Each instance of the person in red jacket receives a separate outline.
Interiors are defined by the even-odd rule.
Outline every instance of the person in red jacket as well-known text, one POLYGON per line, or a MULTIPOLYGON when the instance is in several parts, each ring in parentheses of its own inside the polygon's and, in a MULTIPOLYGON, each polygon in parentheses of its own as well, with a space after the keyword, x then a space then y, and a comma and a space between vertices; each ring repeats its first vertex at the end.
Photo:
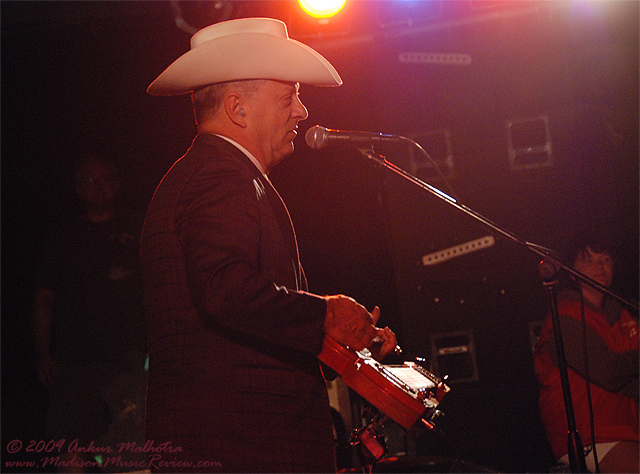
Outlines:
MULTIPOLYGON (((590 471, 596 471, 592 442, 583 345, 585 335, 587 344, 589 377, 594 419, 595 446, 601 472, 639 472, 638 461, 639 440, 638 387, 638 320, 617 301, 584 283, 580 283, 581 293, 572 289, 562 290, 558 296, 559 317, 577 429, 585 447, 587 466, 590 471), (584 335, 581 312, 581 295, 584 299, 586 330, 584 335)), ((549 314, 544 323, 534 356, 539 381, 541 385, 539 401, 543 423, 555 458, 561 462, 567 462, 567 420, 551 318, 549 314)), ((577 239, 570 257, 574 269, 606 287, 610 287, 613 281, 614 267, 612 247, 603 239, 588 236, 577 239)))

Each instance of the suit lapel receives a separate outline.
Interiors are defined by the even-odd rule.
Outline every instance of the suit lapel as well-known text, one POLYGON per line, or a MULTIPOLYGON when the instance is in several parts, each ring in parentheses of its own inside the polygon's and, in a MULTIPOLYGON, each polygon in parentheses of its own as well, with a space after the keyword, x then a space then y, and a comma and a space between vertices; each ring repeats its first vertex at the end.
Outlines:
POLYGON ((255 175, 253 182, 258 200, 266 197, 280 227, 283 236, 285 240, 291 256, 292 270, 295 275, 297 290, 307 290, 307 283, 300 263, 297 242, 294 228, 287 208, 283 200, 268 178, 262 174, 246 155, 234 145, 222 138, 212 135, 201 134, 195 140, 214 146, 227 153, 242 160, 243 162, 255 175))
POLYGON ((261 181, 264 185, 265 192, 280 226, 283 234, 291 251, 293 272, 295 272, 297 288, 299 290, 307 290, 307 283, 302 271, 300 262, 296 236, 289 212, 283 200, 275 188, 267 177, 261 176, 261 181))

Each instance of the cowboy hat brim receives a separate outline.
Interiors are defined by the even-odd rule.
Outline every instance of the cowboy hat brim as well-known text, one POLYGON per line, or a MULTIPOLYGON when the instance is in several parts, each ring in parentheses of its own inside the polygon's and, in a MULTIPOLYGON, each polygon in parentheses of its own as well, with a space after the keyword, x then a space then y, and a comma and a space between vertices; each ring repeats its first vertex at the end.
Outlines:
POLYGON ((332 65, 322 56, 311 48, 295 40, 263 33, 238 33, 212 39, 203 43, 184 54, 175 61, 148 87, 147 92, 152 95, 178 95, 188 93, 205 86, 222 82, 251 79, 267 79, 323 86, 337 86, 342 84, 342 80, 332 65))

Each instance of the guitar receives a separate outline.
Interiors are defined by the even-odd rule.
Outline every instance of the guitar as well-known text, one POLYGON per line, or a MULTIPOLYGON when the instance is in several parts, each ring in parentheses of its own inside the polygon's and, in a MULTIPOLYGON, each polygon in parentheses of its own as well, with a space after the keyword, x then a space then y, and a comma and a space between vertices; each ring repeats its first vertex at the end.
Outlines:
POLYGON ((406 429, 411 430, 422 428, 434 429, 433 420, 440 413, 436 409, 440 401, 450 389, 444 382, 417 364, 409 362, 399 365, 384 365, 373 359, 367 349, 357 352, 339 343, 329 336, 325 336, 322 352, 317 356, 321 361, 338 373, 347 385, 366 400, 406 429))

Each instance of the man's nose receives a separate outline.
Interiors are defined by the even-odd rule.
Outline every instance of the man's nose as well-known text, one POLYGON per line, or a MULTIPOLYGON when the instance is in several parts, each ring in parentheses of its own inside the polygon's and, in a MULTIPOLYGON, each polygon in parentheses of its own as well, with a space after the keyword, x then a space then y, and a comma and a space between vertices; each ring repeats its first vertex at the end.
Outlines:
POLYGON ((308 111, 304 105, 300 100, 299 98, 296 98, 296 102, 294 108, 293 114, 294 118, 298 119, 299 120, 305 120, 308 116, 308 111))

